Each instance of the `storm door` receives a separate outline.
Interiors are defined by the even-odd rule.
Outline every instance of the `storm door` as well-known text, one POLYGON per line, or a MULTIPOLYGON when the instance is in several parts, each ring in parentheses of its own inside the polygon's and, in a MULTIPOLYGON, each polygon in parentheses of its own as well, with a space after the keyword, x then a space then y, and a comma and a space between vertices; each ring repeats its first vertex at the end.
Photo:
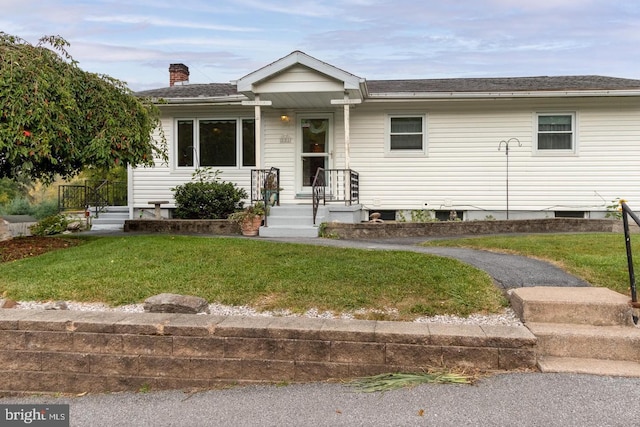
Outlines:
POLYGON ((302 193, 310 193, 312 184, 317 170, 319 168, 329 169, 331 161, 331 134, 331 120, 329 116, 309 116, 307 117, 302 117, 299 122, 300 147, 299 174, 302 193))

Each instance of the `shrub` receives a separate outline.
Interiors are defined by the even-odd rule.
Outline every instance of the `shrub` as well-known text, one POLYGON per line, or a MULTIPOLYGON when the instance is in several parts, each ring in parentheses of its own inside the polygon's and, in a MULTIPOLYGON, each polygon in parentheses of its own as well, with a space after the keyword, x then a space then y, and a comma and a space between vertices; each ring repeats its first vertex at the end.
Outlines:
POLYGON ((64 232, 68 228, 69 221, 65 215, 61 214, 56 214, 43 219, 36 224, 30 227, 31 233, 36 236, 42 236, 58 234, 64 232))
POLYGON ((33 209, 28 199, 22 197, 18 197, 13 199, 2 207, 2 214, 9 215, 31 215, 33 209))
POLYGON ((175 217, 185 219, 225 219, 231 214, 244 206, 242 200, 248 196, 244 189, 236 187, 233 183, 219 180, 219 171, 212 172, 209 168, 202 168, 193 173, 194 181, 183 184, 172 189, 176 204, 175 217))
POLYGON ((36 219, 41 220, 48 217, 56 215, 58 212, 58 204, 57 200, 45 200, 32 207, 32 214, 36 219))

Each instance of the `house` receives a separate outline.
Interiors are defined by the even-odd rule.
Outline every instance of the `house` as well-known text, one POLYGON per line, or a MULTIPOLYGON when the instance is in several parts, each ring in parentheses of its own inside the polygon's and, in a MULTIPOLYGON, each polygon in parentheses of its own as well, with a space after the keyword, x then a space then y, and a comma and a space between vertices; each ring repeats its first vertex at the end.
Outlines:
POLYGON ((254 200, 261 198, 261 188, 271 167, 279 180, 278 205, 271 210, 273 216, 296 204, 311 219, 313 184, 318 168, 324 169, 325 182, 316 182, 315 192, 328 202, 315 221, 367 221, 371 212, 379 212, 383 220, 406 219, 428 213, 444 220, 454 216, 461 220, 567 217, 604 218, 617 198, 640 203, 640 80, 595 76, 424 79, 416 80, 366 80, 297 50, 231 83, 188 84, 189 69, 183 64, 170 65, 170 87, 140 92, 136 95, 157 99, 162 113, 162 128, 169 147, 169 162, 150 168, 132 168, 129 173, 129 206, 131 219, 152 200, 166 200, 164 216, 174 207, 171 188, 190 180, 195 167, 209 166, 222 171, 221 178, 246 188, 254 200))

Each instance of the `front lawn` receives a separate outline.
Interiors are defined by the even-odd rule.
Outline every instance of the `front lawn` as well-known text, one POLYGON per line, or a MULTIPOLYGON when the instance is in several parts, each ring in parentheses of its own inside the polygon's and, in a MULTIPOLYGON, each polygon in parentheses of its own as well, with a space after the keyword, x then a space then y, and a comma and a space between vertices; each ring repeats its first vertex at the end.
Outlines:
MULTIPOLYGON (((550 261, 564 270, 587 281, 595 286, 605 287, 629 296, 629 281, 624 234, 594 233, 592 234, 534 234, 530 235, 494 236, 460 239, 432 241, 424 243, 424 245, 467 247, 477 249, 483 249, 518 254, 550 261)), ((632 235, 631 239, 635 261, 640 260, 640 235, 632 235)), ((640 267, 634 264, 634 269, 640 273, 640 267)))
POLYGON ((213 302, 230 305, 248 305, 265 310, 286 309, 300 313, 312 308, 338 313, 360 309, 396 308, 399 313, 396 320, 408 320, 423 315, 454 314, 465 316, 475 312, 499 313, 507 302, 487 274, 455 260, 411 252, 391 251, 373 251, 259 241, 259 239, 215 238, 185 236, 155 235, 151 236, 103 237, 80 237, 82 244, 31 258, 0 264, 0 294, 16 300, 69 300, 87 302, 105 302, 112 305, 139 303, 150 296, 165 292, 199 296, 213 302))

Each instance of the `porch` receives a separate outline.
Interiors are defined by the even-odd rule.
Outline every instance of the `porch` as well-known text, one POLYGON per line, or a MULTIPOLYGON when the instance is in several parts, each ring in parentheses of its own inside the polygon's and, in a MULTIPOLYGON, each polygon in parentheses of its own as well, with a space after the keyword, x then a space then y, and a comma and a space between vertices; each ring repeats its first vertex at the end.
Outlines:
POLYGON ((260 229, 260 235, 264 237, 317 237, 319 232, 319 224, 330 222, 337 222, 353 224, 361 222, 365 214, 359 202, 359 173, 351 169, 331 169, 317 168, 311 184, 311 190, 309 194, 300 195, 297 199, 297 203, 281 203, 280 192, 280 169, 273 167, 269 169, 255 169, 251 171, 251 203, 263 202, 268 208, 268 212, 260 229))

